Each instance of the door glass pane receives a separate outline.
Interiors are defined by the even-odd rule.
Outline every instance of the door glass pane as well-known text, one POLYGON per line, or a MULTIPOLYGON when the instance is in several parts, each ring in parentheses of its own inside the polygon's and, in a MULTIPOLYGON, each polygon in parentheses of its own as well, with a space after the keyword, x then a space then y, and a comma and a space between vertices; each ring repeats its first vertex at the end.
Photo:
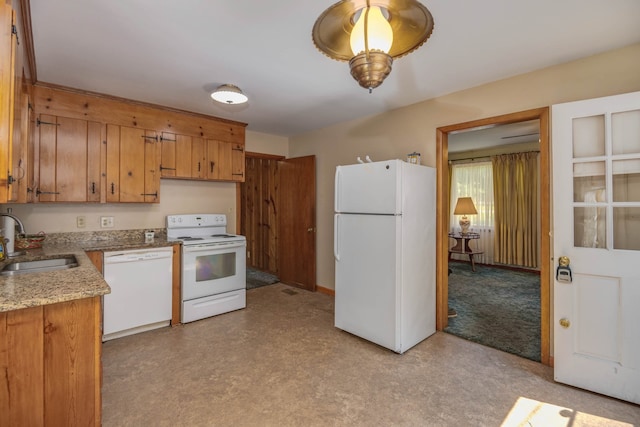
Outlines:
POLYGON ((574 207, 574 246, 578 247, 599 248, 606 248, 606 211, 604 207, 574 207))
POLYGON ((612 121, 612 154, 619 154, 640 153, 640 110, 634 110, 625 112, 613 113, 611 117, 612 121))
POLYGON ((573 158, 601 156, 605 155, 605 122, 603 114, 596 116, 577 118, 573 119, 573 158))
POLYGON ((614 249, 640 250, 640 207, 615 207, 613 210, 613 216, 614 224, 613 228, 614 238, 614 249))
POLYGON ((595 162, 575 163, 573 172, 574 178, 573 188, 574 192, 573 200, 576 202, 606 202, 605 183, 605 161, 599 162, 595 162))
POLYGON ((613 161, 612 165, 613 173, 613 202, 635 202, 640 201, 640 159, 632 159, 630 160, 623 160, 613 161))

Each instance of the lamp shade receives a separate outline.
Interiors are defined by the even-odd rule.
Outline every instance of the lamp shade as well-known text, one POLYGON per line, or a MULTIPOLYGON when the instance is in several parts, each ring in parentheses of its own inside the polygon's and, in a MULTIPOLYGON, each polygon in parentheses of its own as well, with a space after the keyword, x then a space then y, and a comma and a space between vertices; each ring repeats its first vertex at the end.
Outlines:
POLYGON ((211 95, 214 100, 221 103, 230 104, 241 104, 247 102, 248 98, 237 86, 229 84, 225 84, 218 87, 211 95))
POLYGON ((466 215, 477 214, 477 211, 475 207, 471 197, 459 197, 457 201, 454 211, 454 215, 466 215))

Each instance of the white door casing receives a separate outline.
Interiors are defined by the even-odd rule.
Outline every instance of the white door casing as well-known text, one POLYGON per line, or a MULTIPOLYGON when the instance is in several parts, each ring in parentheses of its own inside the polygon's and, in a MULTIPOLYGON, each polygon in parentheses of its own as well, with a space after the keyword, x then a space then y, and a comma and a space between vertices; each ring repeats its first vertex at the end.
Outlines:
POLYGON ((627 94, 562 104, 552 106, 553 219, 554 270, 561 256, 569 257, 571 271, 560 271, 558 277, 571 281, 554 279, 554 373, 556 381, 640 404, 640 92, 627 94))

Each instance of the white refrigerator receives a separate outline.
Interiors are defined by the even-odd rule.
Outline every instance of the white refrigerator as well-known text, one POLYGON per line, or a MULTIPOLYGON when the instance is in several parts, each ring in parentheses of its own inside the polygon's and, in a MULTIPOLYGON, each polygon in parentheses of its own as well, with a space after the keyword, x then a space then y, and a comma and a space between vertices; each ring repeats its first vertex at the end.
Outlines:
POLYGON ((337 166, 335 179, 334 249, 335 263, 335 327, 397 352, 402 353, 435 333, 435 169, 397 160, 337 166))

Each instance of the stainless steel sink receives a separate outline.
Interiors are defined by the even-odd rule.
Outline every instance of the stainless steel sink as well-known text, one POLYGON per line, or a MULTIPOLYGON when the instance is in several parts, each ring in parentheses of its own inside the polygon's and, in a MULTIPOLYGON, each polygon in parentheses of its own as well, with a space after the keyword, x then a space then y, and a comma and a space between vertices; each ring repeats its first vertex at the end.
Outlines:
POLYGON ((0 271, 0 275, 11 275, 28 273, 43 272, 73 268, 79 266, 75 255, 62 255, 60 256, 53 257, 46 259, 28 261, 14 261, 4 266, 0 271))

